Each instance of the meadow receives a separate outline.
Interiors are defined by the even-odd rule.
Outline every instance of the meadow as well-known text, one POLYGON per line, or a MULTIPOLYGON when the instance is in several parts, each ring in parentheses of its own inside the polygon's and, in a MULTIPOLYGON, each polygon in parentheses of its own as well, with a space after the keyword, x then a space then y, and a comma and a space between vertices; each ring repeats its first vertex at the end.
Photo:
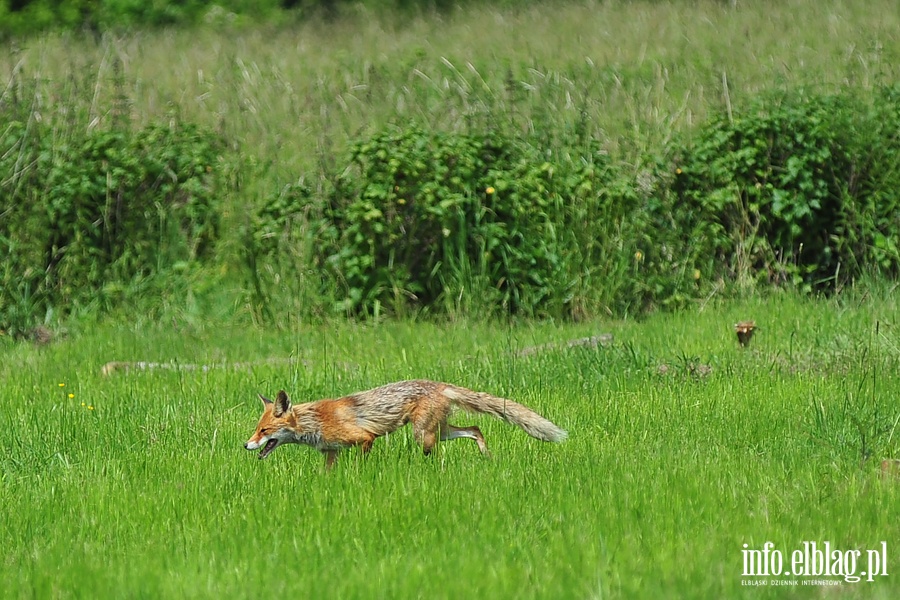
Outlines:
POLYGON ((657 314, 639 322, 446 324, 393 322, 371 325, 335 323, 283 332, 253 328, 108 325, 44 347, 5 344, 0 376, 0 425, 3 431, 0 531, 4 540, 0 568, 4 597, 257 597, 262 594, 338 597, 641 598, 806 597, 895 598, 900 590, 896 573, 898 480, 879 475, 880 460, 898 454, 900 340, 897 307, 887 290, 813 301, 786 294, 719 304, 675 314, 657 314), (448 381, 520 400, 569 430, 570 439, 560 445, 539 442, 503 422, 459 413, 454 423, 480 425, 494 456, 486 460, 469 440, 448 441, 424 458, 407 428, 378 441, 368 458, 347 450, 328 474, 319 453, 301 446, 282 446, 264 462, 243 448, 261 411, 256 395, 286 388, 295 400, 337 396, 396 380, 421 377, 448 381), (845 551, 887 548, 887 575, 831 588, 798 584, 813 577, 743 577, 743 544, 757 550, 769 541, 787 557, 806 540, 845 551), (148 360, 180 365, 184 368, 99 372, 110 360, 148 360), (747 348, 739 348, 731 326, 736 320, 757 317, 760 329, 747 348), (569 340, 610 333, 599 346, 564 346, 569 340), (799 587, 772 588, 777 581, 795 579, 799 587), (765 589, 741 585, 746 580, 767 581, 765 589), (209 364, 209 370, 188 370, 188 364, 209 364))
POLYGON ((259 169, 244 184, 240 200, 245 203, 315 171, 319 162, 332 160, 352 140, 389 122, 419 121, 447 130, 464 128, 471 119, 512 120, 522 128, 571 126, 581 118, 616 158, 633 161, 704 120, 711 111, 741 107, 764 90, 811 88, 825 92, 850 87, 863 90, 898 81, 900 18, 888 0, 877 0, 862 7, 841 1, 729 2, 706 0, 698 2, 569 2, 502 8, 474 6, 448 14, 389 19, 361 10, 333 23, 309 22, 290 27, 221 27, 189 31, 162 30, 106 35, 98 39, 55 33, 16 43, 0 60, 0 73, 9 83, 35 82, 33 100, 43 119, 101 128, 125 113, 137 126, 170 116, 218 129, 259 169))

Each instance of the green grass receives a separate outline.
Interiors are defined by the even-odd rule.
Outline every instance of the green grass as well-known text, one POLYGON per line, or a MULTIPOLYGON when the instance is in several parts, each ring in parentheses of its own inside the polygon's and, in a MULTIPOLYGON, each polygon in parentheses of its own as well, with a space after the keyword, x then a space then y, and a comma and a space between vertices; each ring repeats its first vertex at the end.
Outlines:
POLYGON ((632 321, 576 324, 389 323, 373 326, 339 324, 274 333, 251 328, 107 326, 41 348, 4 342, 0 367, 0 425, 2 431, 0 504, 0 574, 4 597, 255 597, 267 595, 354 597, 620 598, 821 596, 825 588, 742 588, 742 544, 759 549, 768 540, 787 555, 808 540, 847 550, 888 547, 888 578, 841 586, 841 597, 897 598, 898 483, 877 478, 879 459, 898 455, 900 337, 896 330, 898 311, 888 294, 850 295, 831 300, 803 301, 781 295, 632 321), (424 458, 406 430, 378 441, 367 460, 356 451, 343 452, 333 473, 324 473, 322 456, 307 447, 285 446, 263 462, 242 448, 259 415, 257 394, 287 389, 296 400, 339 395, 412 376, 445 380, 521 400, 569 430, 571 438, 561 445, 544 444, 501 422, 459 414, 456 423, 479 423, 495 456, 488 461, 466 439, 443 444, 432 458, 424 458), (217 364, 293 357, 298 362, 192 371, 98 372, 111 359, 217 364), (533 345, 602 333, 614 334, 611 346, 516 353, 533 345), (743 318, 756 318, 762 328, 748 349, 739 350, 730 325, 743 318), (866 432, 870 459, 863 461, 861 432, 866 432))
POLYGON ((570 127, 582 118, 616 155, 639 162, 639 154, 704 120, 709 111, 741 105, 762 90, 808 86, 827 91, 848 86, 865 89, 898 81, 900 18, 891 0, 877 0, 863 4, 840 1, 739 2, 704 1, 696 2, 567 2, 516 9, 474 6, 447 16, 393 21, 364 13, 332 23, 312 22, 289 28, 242 28, 228 30, 139 32, 121 36, 107 35, 100 43, 50 34, 19 45, 0 57, 2 80, 35 81, 41 118, 84 127, 105 126, 124 110, 137 125, 174 115, 221 130, 260 168, 242 202, 253 201, 253 194, 270 194, 301 175, 314 173, 320 160, 330 161, 356 137, 379 128, 385 121, 418 119, 444 129, 463 128, 472 119, 516 121, 522 128, 570 127))

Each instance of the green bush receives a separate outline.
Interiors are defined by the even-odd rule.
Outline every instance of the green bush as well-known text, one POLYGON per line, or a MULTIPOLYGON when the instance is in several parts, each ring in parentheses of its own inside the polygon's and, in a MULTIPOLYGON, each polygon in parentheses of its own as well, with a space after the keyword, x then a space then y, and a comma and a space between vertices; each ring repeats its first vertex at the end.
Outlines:
POLYGON ((867 265, 875 265, 896 275, 900 260, 893 238, 900 223, 900 152, 897 89, 884 91, 869 103, 852 94, 828 95, 781 94, 760 96, 745 113, 718 116, 702 127, 692 144, 676 151, 676 167, 673 187, 678 226, 686 232, 732 276, 749 274, 753 278, 774 281, 786 280, 809 287, 830 286, 860 274, 867 265))
POLYGON ((38 122, 9 121, 0 140, 0 172, 6 174, 0 184, 0 251, 7 257, 0 272, 0 328, 19 333, 53 313, 63 314, 82 306, 111 307, 134 297, 149 284, 162 285, 167 276, 209 256, 219 233, 218 193, 222 183, 219 171, 219 141, 191 125, 150 126, 132 134, 124 131, 91 131, 80 135, 42 129, 38 122))
POLYGON ((692 239, 674 226, 664 178, 651 166, 634 176, 612 162, 596 141, 574 134, 571 149, 540 137, 436 132, 420 126, 390 127, 354 144, 350 153, 331 175, 318 178, 322 188, 315 190, 303 183, 289 184, 270 196, 252 216, 244 246, 256 315, 272 317, 271 305, 305 311, 323 309, 328 301, 337 312, 358 316, 423 310, 450 314, 588 317, 599 314, 636 314, 653 307, 678 307, 699 294, 712 268, 692 247, 692 239), (315 298, 308 296, 309 284, 322 290, 315 298))
POLYGON ((330 190, 316 232, 315 260, 336 284, 331 295, 339 299, 336 309, 354 314, 376 314, 386 309, 395 313, 411 308, 539 315, 571 314, 585 310, 585 283, 600 250, 622 245, 600 234, 619 230, 622 209, 610 210, 622 204, 622 197, 608 195, 608 183, 620 175, 595 147, 575 153, 552 153, 495 131, 487 134, 442 133, 413 126, 387 129, 354 145, 348 161, 330 190), (592 222, 604 203, 609 204, 606 224, 592 222))

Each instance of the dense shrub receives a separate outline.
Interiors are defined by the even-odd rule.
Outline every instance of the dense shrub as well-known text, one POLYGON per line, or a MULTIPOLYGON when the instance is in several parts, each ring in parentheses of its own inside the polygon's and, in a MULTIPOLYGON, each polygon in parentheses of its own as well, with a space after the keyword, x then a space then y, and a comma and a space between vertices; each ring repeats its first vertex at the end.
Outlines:
MULTIPOLYGON (((635 166, 612 162, 586 128, 530 130, 470 123, 471 129, 451 132, 420 125, 389 126, 353 143, 347 153, 321 160, 322 170, 265 193, 242 220, 244 227, 228 239, 239 248, 245 287, 255 315, 266 319, 334 312, 358 316, 426 311, 445 314, 589 317, 601 314, 633 314, 657 307, 674 308, 729 287, 730 282, 795 284, 810 289, 837 284, 873 270, 895 278, 900 270, 900 89, 890 88, 862 100, 854 95, 767 95, 731 115, 720 115, 656 156, 641 157, 635 166)), ((153 297, 210 258, 224 217, 221 147, 216 138, 192 126, 175 124, 132 131, 126 119, 113 119, 112 130, 83 129, 63 118, 48 124, 12 102, 0 133, 0 251, 9 258, 0 266, 0 328, 21 332, 52 315, 80 308, 109 308, 140 297, 153 297)))
POLYGON ((63 314, 79 306, 111 307, 134 296, 152 282, 160 283, 169 275, 209 255, 218 234, 218 143, 215 138, 189 125, 147 127, 132 134, 125 131, 92 131, 85 133, 50 131, 33 121, 8 121, 0 141, 0 250, 6 258, 0 271, 0 327, 15 332, 27 328, 54 311, 63 314))
POLYGON ((896 275, 900 261, 895 236, 900 224, 900 107, 897 89, 884 91, 869 103, 849 93, 838 95, 766 95, 756 100, 747 111, 730 117, 721 114, 702 127, 692 143, 676 150, 676 174, 672 188, 678 226, 693 237, 731 277, 745 270, 757 278, 779 281, 785 278, 812 287, 835 284, 858 275, 869 264, 896 275))
POLYGON ((420 127, 392 128, 357 144, 326 200, 313 256, 339 283, 340 308, 355 314, 376 312, 387 306, 396 311, 411 305, 444 308, 466 288, 502 311, 532 315, 595 314, 599 310, 640 311, 653 306, 677 307, 703 294, 706 287, 731 281, 788 283, 812 289, 842 283, 874 268, 895 277, 900 263, 895 233, 900 227, 900 111, 897 89, 886 89, 866 102, 850 92, 839 95, 764 95, 743 112, 715 117, 691 138, 667 149, 674 162, 647 160, 648 165, 628 175, 584 139, 574 147, 544 146, 532 137, 436 133, 420 127))
POLYGON ((502 307, 505 311, 535 314, 562 309, 572 269, 570 253, 575 243, 574 230, 566 229, 566 209, 577 193, 577 187, 591 176, 569 164, 552 161, 531 146, 496 133, 480 135, 440 133, 417 127, 391 128, 353 146, 347 168, 343 170, 328 198, 322 217, 317 259, 340 284, 341 309, 355 314, 377 312, 385 306, 396 312, 406 306, 436 306, 464 293, 477 293, 484 305, 502 307))
MULTIPOLYGON (((305 185, 291 185, 272 195, 254 217, 254 234, 245 245, 253 257, 248 259, 260 308, 273 301, 269 290, 291 285, 295 276, 310 282, 311 274, 301 267, 305 260, 317 270, 322 299, 333 301, 332 310, 357 315, 404 312, 410 309, 488 314, 582 315, 592 311, 588 305, 611 298, 592 296, 600 279, 615 280, 602 270, 610 264, 631 266, 634 249, 625 248, 623 220, 634 204, 619 170, 591 143, 578 152, 553 154, 534 144, 498 133, 478 134, 436 132, 420 126, 389 127, 357 143, 317 195, 305 185)), ((611 267, 621 275, 626 269, 611 267)))

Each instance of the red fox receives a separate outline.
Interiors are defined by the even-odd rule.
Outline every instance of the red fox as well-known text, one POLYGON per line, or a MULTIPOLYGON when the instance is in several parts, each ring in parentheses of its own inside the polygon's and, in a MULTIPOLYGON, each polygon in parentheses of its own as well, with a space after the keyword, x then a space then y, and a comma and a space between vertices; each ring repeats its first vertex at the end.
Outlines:
POLYGON ((263 405, 263 412, 254 434, 244 445, 247 450, 261 449, 258 457, 262 460, 283 443, 296 443, 311 446, 325 454, 326 469, 331 469, 341 448, 360 445, 363 452, 368 454, 375 439, 412 422, 415 440, 421 444, 426 455, 430 454, 438 440, 449 440, 464 437, 474 439, 483 454, 489 454, 479 427, 455 427, 447 423, 452 407, 458 407, 471 412, 487 414, 518 426, 531 436, 544 441, 561 442, 567 438, 567 432, 528 408, 514 401, 448 384, 425 380, 397 382, 337 399, 328 399, 293 405, 284 391, 279 391, 274 402, 260 395, 263 405))

